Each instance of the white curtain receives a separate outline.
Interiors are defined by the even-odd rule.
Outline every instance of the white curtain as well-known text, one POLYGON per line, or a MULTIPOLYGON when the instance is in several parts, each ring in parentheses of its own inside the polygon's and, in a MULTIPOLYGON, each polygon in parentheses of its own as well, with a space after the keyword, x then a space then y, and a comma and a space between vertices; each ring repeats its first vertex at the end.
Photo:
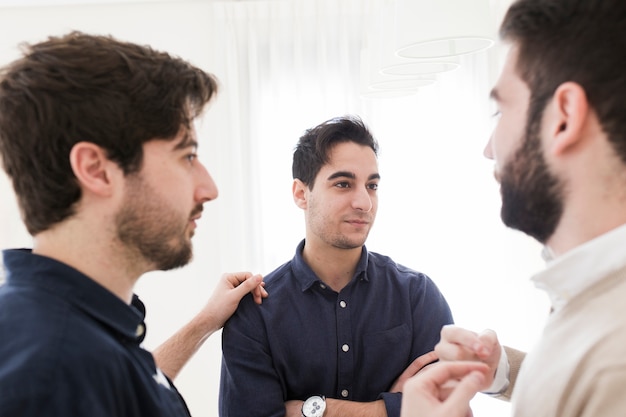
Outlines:
MULTIPOLYGON (((148 306, 148 347, 154 347, 172 333, 203 305, 220 274, 227 271, 248 270, 265 274, 292 257, 297 243, 304 235, 303 215, 291 199, 291 152, 303 131, 331 117, 358 113, 380 141, 380 205, 378 219, 366 245, 432 277, 450 301, 457 323, 478 330, 494 328, 504 342, 521 349, 529 349, 538 333, 547 309, 547 301, 528 282, 529 275, 542 268, 539 246, 521 234, 508 230, 500 223, 498 187, 492 176, 492 163, 481 156, 492 126, 488 96, 504 52, 498 47, 462 58, 460 69, 439 75, 436 84, 420 89, 415 95, 383 99, 361 99, 360 53, 365 39, 373 29, 373 13, 390 0, 303 0, 189 1, 115 2, 108 4, 0 8, 0 66, 16 57, 18 42, 35 41, 75 29, 93 33, 110 34, 125 40, 148 44, 182 57, 218 76, 222 90, 202 121, 200 156, 220 187, 220 198, 208 204, 194 242, 196 255, 191 265, 176 271, 150 273, 141 279, 136 290, 148 306)), ((220 336, 216 333, 183 371, 177 382, 195 416, 216 416, 220 358, 220 336)), ((0 180, 0 248, 30 246, 30 238, 23 228, 9 183, 2 173, 0 180)), ((480 395, 474 401, 475 416, 505 415, 509 405, 480 395)), ((494 16, 500 16, 507 2, 493 0, 494 16)))

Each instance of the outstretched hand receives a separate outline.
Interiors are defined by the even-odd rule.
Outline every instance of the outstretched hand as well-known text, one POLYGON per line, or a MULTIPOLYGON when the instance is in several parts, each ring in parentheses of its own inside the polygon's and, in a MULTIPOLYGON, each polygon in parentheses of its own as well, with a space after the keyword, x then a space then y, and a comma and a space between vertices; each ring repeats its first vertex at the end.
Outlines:
POLYGON ((447 325, 442 328, 440 341, 435 347, 435 352, 441 361, 475 361, 484 363, 489 366, 490 371, 487 382, 488 387, 493 382, 493 378, 499 363, 502 349, 497 337, 496 333, 491 330, 485 330, 479 334, 454 325, 447 325))
POLYGON ((261 275, 259 274, 254 275, 249 272, 224 273, 217 286, 214 290, 205 307, 206 312, 213 318, 213 323, 220 329, 224 324, 236 310, 240 301, 246 294, 251 293, 255 302, 261 305, 263 298, 269 296, 264 287, 265 284, 261 275))
POLYGON ((183 367, 211 334, 223 327, 225 323, 236 310, 240 301, 246 294, 251 293, 255 301, 259 304, 268 295, 264 288, 264 283, 261 275, 254 275, 249 272, 240 272, 236 273, 227 273, 223 274, 217 286, 206 304, 196 316, 171 337, 158 347, 153 352, 156 361, 161 370, 173 380, 183 367))
POLYGON ((489 367, 479 362, 439 362, 429 367, 407 381, 404 388, 401 410, 401 417, 416 417, 420 416, 439 417, 471 417, 472 413, 469 402, 478 391, 485 388, 489 367))

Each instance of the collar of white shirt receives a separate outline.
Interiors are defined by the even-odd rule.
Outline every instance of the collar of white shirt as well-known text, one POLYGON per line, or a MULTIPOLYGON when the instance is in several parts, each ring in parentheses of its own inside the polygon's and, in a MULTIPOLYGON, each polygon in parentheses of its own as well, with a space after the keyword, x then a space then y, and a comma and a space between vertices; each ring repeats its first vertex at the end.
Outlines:
POLYGON ((543 254, 548 266, 545 270, 534 275, 532 279, 536 287, 546 291, 550 298, 554 311, 559 310, 573 297, 580 293, 607 275, 623 267, 626 263, 626 256, 624 256, 624 247, 626 247, 626 224, 625 224, 572 249, 559 257, 553 258, 550 254, 549 248, 545 248, 543 254))

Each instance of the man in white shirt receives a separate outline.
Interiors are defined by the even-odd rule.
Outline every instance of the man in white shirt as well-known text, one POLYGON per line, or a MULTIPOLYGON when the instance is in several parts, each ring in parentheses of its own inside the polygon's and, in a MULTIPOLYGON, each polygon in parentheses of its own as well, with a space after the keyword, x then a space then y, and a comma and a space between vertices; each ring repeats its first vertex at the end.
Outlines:
MULTIPOLYGON (((513 415, 517 417, 615 416, 625 414, 626 398, 622 393, 626 380, 626 255, 626 154, 626 72, 625 35, 626 3, 620 0, 597 2, 578 0, 517 0, 509 9, 500 28, 501 38, 511 46, 502 73, 491 94, 498 106, 498 123, 485 150, 485 155, 495 161, 495 176, 501 185, 502 206, 501 217, 507 226, 524 232, 546 246, 547 268, 533 277, 534 285, 548 293, 553 307, 539 342, 524 358, 511 398, 513 415)), ((476 334, 457 328, 445 328, 437 352, 443 362, 406 383, 402 415, 409 417, 417 409, 427 410, 429 416, 466 416, 470 398, 479 390, 488 390, 501 357, 501 350, 494 332, 476 334)))

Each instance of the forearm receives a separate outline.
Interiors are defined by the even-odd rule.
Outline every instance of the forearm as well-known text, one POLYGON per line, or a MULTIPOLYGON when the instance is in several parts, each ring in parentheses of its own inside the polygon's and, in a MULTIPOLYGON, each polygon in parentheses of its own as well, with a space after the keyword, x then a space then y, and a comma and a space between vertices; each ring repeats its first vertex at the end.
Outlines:
POLYGON ((263 287, 262 277, 258 275, 253 275, 249 272, 224 273, 204 308, 187 324, 153 352, 157 364, 166 375, 172 379, 176 377, 182 368, 197 351, 208 337, 221 328, 238 307, 240 301, 246 294, 251 293, 255 303, 260 304, 262 299, 268 296, 263 287))
POLYGON ((218 323, 209 316, 198 315, 153 351, 153 355, 158 366, 170 379, 174 380, 184 366, 203 344, 207 338, 221 327, 218 323))
POLYGON ((385 404, 383 400, 378 400, 371 402, 360 402, 332 399, 327 399, 327 405, 324 417, 387 417, 387 414, 385 404))

